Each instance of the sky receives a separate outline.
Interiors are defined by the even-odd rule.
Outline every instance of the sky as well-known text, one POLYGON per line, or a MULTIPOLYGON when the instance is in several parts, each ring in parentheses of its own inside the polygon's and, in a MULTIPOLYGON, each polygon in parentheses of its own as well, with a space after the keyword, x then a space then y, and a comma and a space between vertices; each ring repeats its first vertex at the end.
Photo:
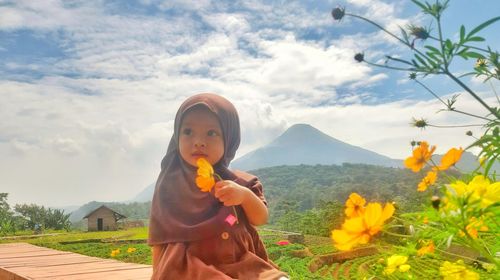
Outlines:
MULTIPOLYGON (((340 140, 397 159, 404 159, 411 154, 410 140, 425 140, 437 146, 437 153, 444 153, 448 148, 468 145, 474 140, 464 134, 468 129, 479 135, 479 127, 449 129, 429 128, 422 130, 409 126, 413 117, 427 119, 430 123, 442 125, 477 124, 475 119, 448 112, 437 112, 444 107, 429 93, 408 78, 408 73, 376 68, 355 61, 352 56, 361 51, 368 60, 383 63, 385 54, 408 59, 410 50, 367 23, 348 16, 339 22, 333 20, 329 12, 339 5, 350 13, 366 16, 399 35, 399 28, 412 24, 429 27, 435 34, 436 26, 409 1, 368 0, 316 1, 260 0, 235 1, 193 0, 83 1, 78 0, 10 1, 0 0, 0 192, 9 193, 9 204, 32 203, 53 207, 81 205, 90 201, 124 201, 130 199, 156 180, 172 131, 176 110, 187 97, 200 92, 215 92, 232 101, 240 114, 242 141, 237 157, 269 143, 295 123, 307 123, 340 140)), ((500 0, 452 0, 442 19, 444 36, 456 40, 461 23, 469 30, 500 13, 500 0)), ((422 81, 444 100, 458 93, 457 109, 482 115, 487 112, 447 77, 421 77, 422 81)), ((486 83, 471 76, 462 79, 490 104, 495 105, 499 82, 486 83)), ((493 49, 499 50, 498 22, 479 33, 493 49)), ((456 60, 450 69, 458 74, 471 70, 476 61, 456 60)), ((427 42, 416 41, 416 46, 421 47, 427 42)))

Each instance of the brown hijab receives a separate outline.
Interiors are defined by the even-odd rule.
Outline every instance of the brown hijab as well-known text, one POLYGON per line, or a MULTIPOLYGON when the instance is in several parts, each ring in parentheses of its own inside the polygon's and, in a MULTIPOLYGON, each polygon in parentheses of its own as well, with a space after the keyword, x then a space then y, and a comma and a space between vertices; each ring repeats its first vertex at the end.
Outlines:
POLYGON ((240 130, 238 114, 234 106, 228 100, 215 94, 203 93, 188 98, 180 107, 175 117, 174 132, 169 144, 167 152, 161 163, 161 171, 157 180, 151 208, 148 244, 153 245, 175 242, 186 242, 199 240, 212 237, 225 224, 224 220, 232 211, 231 207, 226 207, 216 199, 212 193, 201 192, 195 184, 196 170, 182 159, 179 152, 179 132, 182 120, 186 113, 195 106, 205 106, 218 117, 222 129, 224 140, 224 156, 214 167, 216 173, 226 180, 233 180, 252 189, 257 179, 244 180, 228 169, 228 165, 233 158, 240 143, 240 130))

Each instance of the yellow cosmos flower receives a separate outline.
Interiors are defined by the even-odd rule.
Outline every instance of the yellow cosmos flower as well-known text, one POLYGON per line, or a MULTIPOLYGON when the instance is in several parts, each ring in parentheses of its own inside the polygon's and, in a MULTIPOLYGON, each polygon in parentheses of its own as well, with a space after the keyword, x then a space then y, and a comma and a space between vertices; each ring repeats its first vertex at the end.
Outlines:
POLYGON ((346 207, 345 212, 346 216, 350 218, 359 216, 363 213, 364 209, 364 205, 366 204, 366 200, 358 194, 356 193, 351 193, 348 199, 345 204, 346 207))
POLYGON ((450 167, 456 164, 460 159, 463 153, 463 149, 462 148, 456 149, 457 148, 452 148, 443 156, 441 160, 441 164, 438 167, 439 170, 446 170, 450 167))
POLYGON ((136 248, 128 248, 127 251, 127 253, 132 253, 136 251, 136 248))
POLYGON ((481 175, 477 175, 467 184, 462 181, 457 181, 449 185, 452 189, 452 192, 448 192, 448 195, 465 196, 471 194, 471 200, 480 200, 481 207, 486 207, 496 202, 500 202, 500 182, 490 183, 489 179, 481 175))
POLYGON ((434 242, 432 240, 427 243, 427 244, 423 246, 417 251, 417 255, 420 256, 422 256, 426 254, 434 253, 435 247, 434 242))
POLYGON ((341 250, 349 250, 353 247, 359 244, 365 244, 369 242, 370 238, 380 231, 385 221, 393 215, 395 208, 391 203, 387 203, 383 209, 380 203, 369 203, 362 214, 360 216, 348 219, 344 222, 340 230, 333 230, 331 236, 335 244, 335 247, 341 250))
POLYGON ((419 146, 419 147, 413 150, 413 152, 412 156, 407 158, 404 162, 405 167, 409 168, 410 169, 414 172, 418 172, 422 169, 426 162, 430 160, 432 155, 436 148, 435 146, 432 146, 429 151, 429 146, 427 142, 423 141, 422 141, 419 146))
POLYGON ((387 266, 384 270, 384 274, 388 275, 391 274, 397 270, 401 272, 406 272, 410 269, 410 265, 406 264, 408 257, 406 256, 397 255, 393 255, 387 259, 387 266))
POLYGON ((435 183, 435 182, 437 178, 437 172, 433 171, 429 171, 427 174, 418 185, 418 191, 421 192, 425 191, 428 187, 435 183))
POLYGON ((455 263, 452 263, 446 260, 440 268, 440 274, 443 278, 443 280, 478 280, 479 278, 479 274, 473 271, 466 269, 466 268, 463 263, 463 260, 459 260, 455 263))
POLYGON ((120 249, 115 249, 117 250, 112 250, 111 254, 109 255, 112 257, 114 257, 120 253, 120 249))
POLYGON ((197 165, 198 167, 197 171, 196 184, 202 192, 210 192, 213 186, 215 185, 214 172, 213 168, 209 162, 204 158, 199 158, 197 161, 197 165))

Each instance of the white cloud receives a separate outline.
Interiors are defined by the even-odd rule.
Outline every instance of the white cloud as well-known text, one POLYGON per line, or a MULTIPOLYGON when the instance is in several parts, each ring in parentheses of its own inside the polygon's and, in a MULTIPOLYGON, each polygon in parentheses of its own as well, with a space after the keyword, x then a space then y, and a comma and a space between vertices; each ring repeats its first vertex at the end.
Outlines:
MULTIPOLYGON (((9 12, 9 16, 0 18, 0 29, 9 32, 20 29, 33 30, 39 38, 54 39, 65 56, 56 59, 33 62, 10 62, 4 69, 8 71, 39 71, 45 75, 39 79, 0 80, 0 179, 14 202, 52 204, 55 196, 59 198, 59 205, 80 204, 93 200, 127 200, 155 180, 172 132, 174 116, 179 105, 190 95, 200 92, 216 92, 230 99, 239 110, 242 129, 242 142, 238 155, 268 143, 294 123, 309 123, 336 138, 393 157, 401 158, 409 152, 408 141, 428 135, 408 126, 413 115, 432 118, 435 122, 452 123, 462 119, 433 114, 441 106, 436 102, 394 102, 387 104, 367 105, 363 102, 375 98, 368 89, 383 82, 389 77, 385 73, 373 74, 371 67, 353 62, 355 52, 384 47, 387 51, 386 37, 359 34, 311 39, 301 39, 305 31, 324 32, 328 28, 336 29, 328 12, 307 9, 300 3, 286 1, 267 3, 259 1, 245 1, 234 11, 226 5, 209 1, 142 1, 143 5, 156 5, 165 13, 152 17, 142 14, 108 14, 100 2, 77 2, 71 6, 59 1, 46 2, 20 1, 1 7, 0 13, 9 12), (182 11, 171 16, 167 10, 182 11), (338 92, 339 88, 347 88, 348 92, 338 92)), ((399 7, 377 1, 372 5, 360 0, 352 3, 374 14, 385 14, 384 23, 396 22, 399 7)), ((442 149, 465 142, 460 132, 433 130, 428 139, 442 149)), ((478 110, 465 99, 458 104, 468 110, 478 110)), ((369 55, 380 56, 383 52, 374 50, 369 55)))

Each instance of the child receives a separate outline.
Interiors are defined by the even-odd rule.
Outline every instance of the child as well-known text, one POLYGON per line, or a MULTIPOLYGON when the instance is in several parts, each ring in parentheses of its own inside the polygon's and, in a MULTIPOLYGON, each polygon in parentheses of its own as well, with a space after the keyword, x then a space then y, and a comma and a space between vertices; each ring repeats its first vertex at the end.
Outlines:
POLYGON ((268 214, 266 201, 263 195, 262 186, 256 177, 247 173, 229 170, 228 165, 233 158, 240 143, 240 131, 238 114, 233 105, 223 97, 213 94, 198 94, 187 99, 180 107, 175 118, 174 133, 170 141, 167 153, 163 159, 152 202, 149 229, 149 238, 148 243, 153 249, 153 279, 185 279, 189 280, 204 279, 286 279, 286 274, 278 270, 268 258, 265 248, 253 226, 267 223, 268 214), (196 162, 201 157, 206 159, 221 178, 210 192, 202 192, 195 183, 197 172, 196 162))

